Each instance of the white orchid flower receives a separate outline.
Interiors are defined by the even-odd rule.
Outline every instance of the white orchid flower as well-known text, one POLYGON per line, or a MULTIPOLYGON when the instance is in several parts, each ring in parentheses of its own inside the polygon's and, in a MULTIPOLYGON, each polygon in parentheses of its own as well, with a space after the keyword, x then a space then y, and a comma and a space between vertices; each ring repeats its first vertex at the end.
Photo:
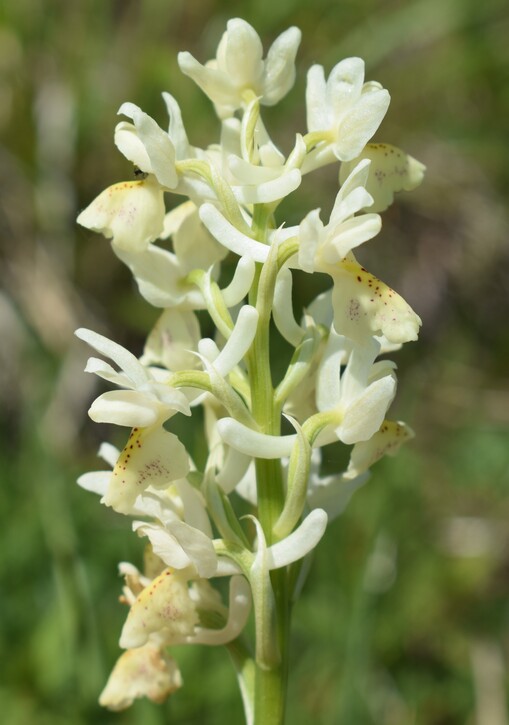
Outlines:
MULTIPOLYGON (((101 495, 101 502, 124 514, 147 517, 158 522, 152 525, 142 521, 133 522, 133 529, 140 535, 147 535, 152 542, 154 553, 158 554, 159 548, 163 547, 166 554, 161 558, 167 565, 179 570, 190 569, 199 575, 208 574, 215 571, 217 564, 212 544, 212 531, 203 496, 184 478, 169 481, 170 476, 158 476, 162 469, 161 456, 151 458, 136 478, 137 461, 146 454, 133 447, 130 438, 123 454, 108 444, 101 444, 99 455, 109 463, 113 470, 88 472, 79 477, 78 484, 85 489, 101 495), (148 478, 147 472, 154 474, 148 478), (197 557, 197 564, 192 563, 197 557)), ((156 439, 157 444, 169 446, 169 456, 174 455, 171 438, 161 441, 156 439)), ((175 469, 175 462, 165 461, 166 470, 175 469)))
POLYGON ((132 705, 135 699, 142 697, 146 697, 156 703, 162 703, 171 694, 182 686, 182 678, 177 663, 167 652, 165 648, 153 642, 147 642, 144 646, 126 651, 119 657, 101 694, 99 700, 100 705, 114 711, 121 711, 132 705))
POLYGON ((94 401, 89 411, 90 417, 97 422, 106 422, 133 428, 128 441, 115 463, 103 501, 107 505, 122 513, 130 513, 139 494, 149 486, 157 488, 167 487, 172 481, 184 477, 189 469, 189 459, 185 448, 176 436, 163 428, 163 423, 178 412, 190 415, 189 403, 184 393, 158 381, 149 370, 142 365, 136 357, 119 345, 90 330, 80 329, 75 334, 117 364, 120 372, 104 361, 96 358, 89 358, 86 370, 120 386, 123 390, 104 393, 94 401))
POLYGON ((356 342, 362 344, 373 336, 384 339, 394 346, 417 339, 421 322, 420 318, 403 298, 391 288, 360 265, 351 254, 336 265, 331 273, 333 277, 332 303, 334 312, 334 327, 356 342))
POLYGON ((286 240, 297 235, 298 227, 283 227, 269 232, 267 245, 246 235, 236 227, 211 203, 204 203, 199 210, 200 218, 211 234, 227 248, 239 256, 250 259, 255 262, 266 262, 269 255, 271 244, 281 244, 286 240))
POLYGON ((145 250, 151 242, 158 238, 162 231, 165 209, 162 187, 152 175, 143 180, 127 181, 114 184, 103 191, 76 219, 79 224, 110 239, 119 250, 128 250, 138 252, 145 250))
POLYGON ((115 130, 115 143, 124 156, 132 162, 142 172, 154 175, 161 186, 167 189, 173 189, 177 186, 178 178, 175 163, 176 157, 175 148, 168 134, 159 127, 155 120, 133 103, 123 103, 117 113, 132 119, 133 123, 123 122, 119 123, 115 130))
POLYGON ((117 255, 130 269, 138 285, 141 294, 153 305, 159 307, 179 307, 183 309, 201 309, 204 305, 202 296, 195 286, 186 281, 187 274, 195 269, 208 269, 224 258, 228 251, 215 240, 202 225, 195 204, 190 200, 176 207, 165 215, 160 239, 172 238, 173 252, 154 245, 141 252, 137 252, 114 249, 117 255))
POLYGON ((340 183, 344 183, 354 168, 363 160, 370 160, 370 171, 365 184, 366 190, 373 200, 369 210, 378 212, 383 211, 392 204, 395 192, 403 191, 410 191, 418 187, 424 178, 425 166, 414 158, 398 148, 388 144, 379 143, 377 144, 367 144, 359 157, 341 164, 340 173, 340 183))
POLYGON ((207 580, 197 579, 190 582, 188 573, 181 573, 167 568, 146 585, 137 595, 132 602, 120 639, 120 646, 127 649, 142 647, 149 641, 168 646, 183 644, 224 644, 236 638, 245 627, 251 606, 251 600, 248 582, 241 576, 234 576, 230 582, 229 607, 224 606, 218 593, 207 580), (217 629, 210 629, 200 625, 199 611, 215 612, 224 622, 224 626, 217 629))
MULTIPOLYGON (((316 547, 326 530, 328 519, 326 512, 320 508, 316 508, 308 514, 293 532, 280 541, 266 548, 264 554, 266 565, 269 571, 280 569, 302 559, 316 547)), ((232 559, 227 558, 218 546, 219 562, 216 576, 228 576, 243 572, 242 568, 232 559)), ((256 555, 245 551, 243 558, 250 566, 254 563, 256 555)))
POLYGON ((121 250, 139 252, 147 248, 150 243, 159 237, 163 229, 163 222, 165 211, 163 193, 164 189, 174 189, 179 181, 175 164, 175 148, 167 133, 162 130, 153 119, 132 103, 124 103, 118 112, 128 116, 134 123, 120 122, 115 129, 115 143, 124 156, 134 164, 140 171, 149 176, 142 180, 119 183, 109 187, 98 196, 79 216, 77 221, 85 227, 104 234, 107 238, 111 238, 114 246, 121 250))
POLYGON ((386 455, 395 455, 398 451, 402 444, 412 439, 414 436, 412 429, 405 422, 384 420, 380 428, 369 440, 356 443, 353 448, 350 457, 349 465, 345 475, 345 479, 354 480, 361 476, 376 462, 386 455))
POLYGON ((163 423, 177 412, 190 415, 189 403, 183 393, 157 380, 149 369, 141 364, 135 356, 120 345, 93 331, 80 328, 74 334, 118 365, 121 371, 116 371, 112 366, 102 360, 93 357, 88 360, 86 372, 94 373, 100 377, 121 387, 123 390, 104 393, 95 400, 88 412, 93 421, 111 423, 124 426, 141 428, 163 423))
POLYGON ((189 52, 179 53, 178 60, 181 71, 193 79, 214 104, 217 113, 220 118, 232 116, 237 109, 241 108, 250 100, 248 92, 260 97, 262 105, 274 105, 291 89, 295 78, 295 58, 302 34, 295 26, 281 34, 274 42, 269 51, 265 60, 262 59, 263 51, 260 39, 255 30, 244 20, 237 18, 228 21, 227 28, 218 46, 216 58, 203 66, 189 52))
POLYGON ((319 209, 314 210, 307 215, 301 223, 299 229, 299 266, 306 272, 322 271, 331 274, 331 267, 344 258, 356 247, 377 235, 381 227, 381 217, 377 214, 365 214, 355 216, 362 208, 370 206, 372 199, 364 187, 368 177, 370 160, 362 160, 351 172, 338 193, 327 225, 323 224, 319 217, 319 209))
POLYGON ((120 646, 128 649, 117 662, 100 698, 100 704, 113 710, 122 710, 131 705, 135 698, 145 696, 156 702, 161 702, 183 684, 177 664, 167 652, 167 647, 180 644, 200 644, 218 645, 227 643, 239 636, 246 624, 251 606, 251 597, 247 581, 241 575, 231 578, 228 608, 223 604, 219 592, 212 587, 208 581, 200 579, 189 582, 188 575, 165 568, 152 579, 141 575, 136 568, 123 562, 119 569, 125 576, 126 583, 123 589, 123 601, 131 606, 121 634, 120 646), (201 625, 199 612, 212 612, 215 617, 224 621, 224 626, 216 629, 210 629, 201 625))
POLYGON ((366 345, 353 345, 344 371, 340 375, 340 367, 345 358, 345 350, 349 345, 346 338, 331 331, 327 347, 317 373, 317 407, 320 412, 331 411, 338 415, 340 421, 339 425, 331 426, 318 436, 317 445, 323 445, 338 439, 347 444, 351 444, 369 440, 380 427, 385 417, 386 412, 394 397, 396 389, 396 381, 393 362, 385 361, 373 364, 380 350, 380 344, 372 338, 366 345))
POLYGON ((310 132, 324 132, 335 156, 341 161, 349 161, 358 156, 378 128, 388 108, 390 101, 389 93, 377 82, 364 82, 365 66, 363 59, 352 57, 343 60, 334 67, 326 82, 323 66, 313 65, 308 72, 306 94, 307 116, 307 127, 310 132))
POLYGON ((235 197, 241 204, 270 203, 283 199, 296 189, 301 183, 301 167, 306 155, 306 145, 301 135, 297 134, 294 148, 287 158, 279 151, 271 140, 258 113, 258 98, 249 104, 242 122, 239 153, 229 153, 224 160, 223 166, 231 185, 235 197))
POLYGON ((157 365, 172 371, 176 371, 196 368, 201 363, 194 353, 198 348, 198 344, 201 337, 201 333, 198 319, 192 310, 166 309, 159 317, 147 338, 140 362, 146 366, 157 365))

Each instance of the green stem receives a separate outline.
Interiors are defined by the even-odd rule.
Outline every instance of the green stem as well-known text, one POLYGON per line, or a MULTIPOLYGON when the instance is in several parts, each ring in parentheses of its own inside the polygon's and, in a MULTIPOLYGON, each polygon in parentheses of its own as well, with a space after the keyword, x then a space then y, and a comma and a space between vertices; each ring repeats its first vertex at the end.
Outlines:
MULTIPOLYGON (((288 665, 288 651, 290 614, 287 570, 271 571, 271 581, 274 597, 274 610, 263 619, 262 630, 256 632, 257 638, 277 642, 280 655, 279 660, 269 667, 264 663, 256 663, 255 678, 254 725, 282 725, 284 721, 288 665)), ((250 302, 255 304, 259 313, 257 333, 247 360, 251 390, 252 414, 261 431, 273 435, 280 435, 280 420, 279 409, 276 403, 270 365, 269 331, 277 267, 277 258, 257 267, 250 302)), ((258 518, 263 529, 267 545, 274 543, 273 527, 284 506, 285 497, 281 464, 280 460, 256 459, 255 464, 256 468, 258 507, 258 518)), ((270 218, 262 207, 255 210, 256 237, 265 242, 270 218)))

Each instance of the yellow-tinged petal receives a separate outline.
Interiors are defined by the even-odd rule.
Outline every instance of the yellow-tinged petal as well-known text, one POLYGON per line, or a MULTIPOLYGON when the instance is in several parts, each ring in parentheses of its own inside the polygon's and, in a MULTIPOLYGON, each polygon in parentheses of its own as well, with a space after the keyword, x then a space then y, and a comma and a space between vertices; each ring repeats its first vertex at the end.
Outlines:
POLYGON ((371 466, 385 455, 395 455, 402 444, 407 441, 413 438, 414 434, 411 428, 402 422, 391 421, 385 420, 379 430, 368 440, 356 444, 352 450, 349 465, 344 478, 352 479, 367 471, 371 466))
POLYGON ((369 159, 371 163, 366 189, 375 201, 369 208, 373 213, 383 211, 392 204, 395 192, 413 190, 423 181, 425 166, 414 158, 398 148, 388 144, 367 144, 361 155, 351 161, 341 164, 340 183, 344 182, 354 167, 363 159, 369 159))
POLYGON ((123 628, 120 640, 120 646, 127 649, 136 648, 144 645, 151 635, 155 634, 167 644, 177 641, 181 641, 183 637, 193 634, 195 626, 200 622, 195 605, 190 596, 187 583, 182 577, 167 568, 147 586, 138 596, 131 608, 123 628))
POLYGON ((104 190, 77 218, 78 223, 87 228, 101 233, 107 238, 112 238, 113 243, 120 249, 132 252, 140 252, 145 250, 151 242, 158 238, 163 229, 165 210, 162 189, 153 177, 149 176, 146 180, 127 181, 113 185, 104 190))
POLYGON ((417 339, 421 320, 404 299, 384 283, 362 267, 352 257, 345 259, 329 270, 334 280, 332 299, 334 314, 334 325, 341 333, 357 342, 362 343, 365 339, 374 335, 384 335, 392 343, 402 343, 417 339))
POLYGON ((121 513, 129 514, 137 497, 150 485, 156 488, 169 486, 172 481, 184 477, 189 469, 189 460, 185 448, 175 435, 158 425, 150 428, 133 428, 127 443, 120 455, 113 470, 108 489, 103 499, 103 503, 121 513))
POLYGON ((118 660, 99 699, 101 705, 113 711, 118 711, 128 708, 136 698, 146 697, 157 703, 161 703, 171 694, 182 686, 182 678, 178 667, 174 659, 156 645, 148 642, 145 646, 124 652, 118 660))

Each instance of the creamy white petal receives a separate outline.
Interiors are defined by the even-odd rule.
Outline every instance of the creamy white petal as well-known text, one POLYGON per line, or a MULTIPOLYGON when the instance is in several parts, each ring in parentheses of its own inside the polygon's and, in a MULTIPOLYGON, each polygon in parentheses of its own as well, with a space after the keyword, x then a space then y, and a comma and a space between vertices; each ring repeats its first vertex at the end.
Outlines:
POLYGON ((152 173, 152 166, 146 149, 139 137, 134 124, 127 122, 121 122, 116 125, 114 135, 114 142, 123 155, 142 171, 146 173, 152 173))
POLYGON ((140 293, 148 302, 156 307, 169 308, 177 306, 184 309, 202 309, 204 305, 203 297, 195 287, 184 283, 182 278, 184 274, 175 255, 168 251, 152 245, 145 251, 139 254, 134 254, 115 249, 114 250, 117 255, 130 269, 138 285, 140 293))
POLYGON ((179 105, 175 98, 169 92, 163 92, 162 95, 166 105, 170 121, 168 134, 174 146, 176 154, 176 158, 180 160, 187 158, 191 155, 191 151, 183 122, 179 105))
POLYGON ((121 390, 119 391, 109 391, 99 396, 91 405, 88 412, 90 418, 96 422, 132 427, 146 427, 154 425, 162 416, 164 420, 164 408, 157 399, 135 390, 121 390))
POLYGON ((120 513, 129 514, 138 496, 150 486, 161 489, 169 486, 172 481, 185 477, 189 470, 189 459, 186 449, 175 435, 165 430, 162 426, 157 425, 151 428, 133 428, 126 445, 120 455, 112 473, 108 490, 104 498, 105 505, 110 506, 120 513))
POLYGON ((327 525, 328 519, 326 512, 318 507, 310 512, 295 531, 281 541, 267 548, 267 561, 269 569, 278 569, 286 566, 302 558, 314 549, 324 534, 327 525))
POLYGON ((357 102, 361 94, 365 72, 365 63, 360 57, 350 57, 343 60, 336 64, 331 71, 327 80, 326 93, 326 99, 329 106, 334 117, 339 117, 347 111, 357 102))
POLYGON ((175 149, 167 133, 162 130, 154 120, 133 103, 123 103, 118 113, 125 115, 132 119, 139 137, 147 152, 153 173, 162 185, 170 189, 174 189, 179 181, 175 165, 175 149))
POLYGON ((362 188, 366 188, 367 183, 371 167, 371 162, 369 158, 363 156, 351 162, 341 164, 340 171, 341 169, 340 177, 341 187, 336 197, 335 203, 330 217, 331 221, 334 221, 340 205, 355 189, 362 188))
POLYGON ((269 246, 261 243, 243 234, 231 224, 227 220, 216 207, 208 203, 206 203, 201 206, 199 211, 201 219, 210 232, 221 244, 242 257, 247 256, 257 262, 265 262, 269 253, 269 246))
POLYGON ((295 59, 301 38, 301 31, 296 27, 291 27, 279 35, 268 51, 265 63, 263 85, 263 97, 262 102, 266 105, 273 105, 283 98, 292 87, 295 80, 295 59))
POLYGON ((299 169, 295 169, 281 174, 276 179, 257 185, 235 186, 233 188, 236 199, 241 203, 246 204, 271 203, 284 198, 298 188, 301 182, 301 173, 299 169))
POLYGON ((347 410, 340 426, 336 430, 337 437, 346 444, 350 444, 367 440, 373 436, 380 427, 384 419, 388 408, 394 397, 396 388, 396 381, 393 376, 389 375, 371 384, 355 401, 347 410))
POLYGON ((334 286, 332 296, 335 328, 355 341, 361 342, 371 336, 383 334, 390 342, 401 343, 417 339, 421 320, 401 296, 355 262, 348 260, 344 260, 334 268, 334 286))
POLYGON ((165 644, 171 644, 174 640, 178 641, 183 636, 190 635, 199 621, 198 612, 189 594, 187 582, 181 576, 166 569, 145 588, 140 593, 131 607, 121 633, 119 646, 126 649, 132 649, 142 646, 147 643, 151 635, 156 634, 163 639, 165 644))
POLYGON ((296 435, 278 436, 273 436, 261 433, 251 429, 232 418, 226 417, 219 420, 217 424, 218 431, 224 442, 246 455, 259 458, 268 459, 275 459, 289 456, 296 439, 296 435))
POLYGON ((307 127, 309 131, 327 130, 329 121, 325 103, 326 91, 326 84, 324 70, 321 65, 312 65, 307 74, 306 95, 307 123, 307 127))
POLYGON ((330 237, 327 242, 320 251, 323 262, 331 265, 347 256, 351 251, 378 234, 381 228, 381 219, 378 214, 363 214, 363 215, 349 219, 341 223, 338 228, 333 230, 330 237))
POLYGON ((127 375, 118 372, 110 365, 101 359, 93 357, 88 359, 84 372, 95 374, 103 379, 113 383, 120 387, 129 388, 133 388, 133 382, 127 375))
POLYGON ((120 454, 120 450, 111 444, 107 442, 102 442, 99 447, 98 456, 101 458, 113 468, 120 454))
POLYGON ((185 569, 192 564, 198 575, 207 578, 214 576, 217 568, 217 559, 211 539, 201 531, 179 521, 168 523, 167 528, 154 524, 148 524, 141 522, 133 522, 133 530, 141 536, 147 536, 152 544, 153 551, 169 566, 176 569, 185 569))
POLYGON ((84 227, 103 234, 107 238, 112 238, 114 244, 123 250, 140 251, 146 249, 151 242, 158 238, 162 230, 165 211, 163 195, 163 191, 152 175, 141 181, 131 181, 114 184, 103 191, 77 218, 77 222, 84 227))
POLYGON ((116 363, 119 368, 127 375, 136 387, 142 385, 150 380, 150 376, 148 372, 135 356, 125 348, 102 335, 86 328, 80 328, 74 332, 78 338, 84 341, 96 350, 116 363))
POLYGON ((334 153, 340 161, 350 161, 359 155, 366 144, 378 128, 388 109, 390 102, 390 96, 387 90, 381 89, 362 95, 355 105, 341 120, 337 128, 337 140, 334 146, 334 153))
POLYGON ((320 219, 320 209, 315 209, 308 213, 299 225, 299 253, 298 251, 299 266, 304 272, 312 273, 315 271, 316 261, 316 255, 319 244, 324 228, 324 226, 320 219))
POLYGON ((86 490, 97 494, 103 496, 106 492, 109 481, 111 477, 111 471, 95 471, 82 474, 77 480, 77 482, 80 487, 86 490))
POLYGON ((379 431, 374 434, 369 440, 356 443, 352 451, 348 468, 344 478, 353 479, 364 472, 385 455, 395 455, 402 444, 414 437, 414 433, 409 426, 402 422, 390 421, 385 420, 382 424, 379 431))
MULTIPOLYGON (((371 162, 369 176, 365 185, 367 190, 374 200, 372 211, 384 211, 393 201, 395 193, 403 190, 410 191, 414 189, 421 183, 424 176, 425 166, 415 159, 398 148, 391 145, 378 143, 380 144, 367 144, 359 158, 371 162)), ((341 164, 340 180, 343 180, 359 159, 354 160, 341 164)))
POLYGON ((214 366, 216 370, 222 377, 226 377, 237 364, 243 359, 250 349, 256 333, 259 315, 255 308, 249 305, 244 305, 241 309, 232 332, 220 353, 214 361, 214 366))
POLYGON ((224 47, 224 68, 237 87, 254 87, 260 82, 263 71, 263 63, 262 59, 263 49, 261 41, 257 33, 249 23, 239 18, 233 18, 227 22, 226 40, 224 47))
POLYGON ((241 576, 233 576, 230 582, 229 604, 228 611, 228 619, 224 627, 220 629, 208 629, 197 627, 194 634, 186 640, 194 644, 219 645, 225 644, 231 641, 240 635, 246 624, 250 613, 251 605, 250 587, 245 578, 241 576))
POLYGON ((235 270, 234 275, 230 283, 226 288, 222 289, 222 293, 223 299, 227 307, 232 307, 240 303, 248 293, 251 287, 254 278, 255 270, 255 265, 254 261, 250 256, 240 258, 235 270))
POLYGON ((332 328, 317 372, 316 381, 316 403, 319 411, 324 411, 337 406, 340 402, 340 367, 345 364, 349 352, 350 346, 347 340, 343 335, 338 335, 332 328))
POLYGON ((160 316, 150 333, 146 341, 142 358, 144 364, 163 364, 168 370, 175 371, 195 368, 198 361, 193 353, 197 348, 201 334, 198 319, 192 310, 167 309, 160 316))
POLYGON ((302 339, 304 332, 295 319, 293 311, 292 296, 292 288, 293 280, 291 271, 284 266, 277 275, 272 313, 275 325, 283 337, 295 347, 299 345, 302 339))
POLYGON ((176 661, 156 644, 150 642, 142 647, 124 652, 118 660, 99 699, 100 705, 114 711, 119 711, 128 708, 137 698, 146 697, 155 702, 160 704, 171 694, 182 686, 182 679, 176 661))
POLYGON ((244 477, 248 468, 252 458, 240 452, 234 448, 229 446, 224 463, 216 476, 216 480, 218 484, 226 493, 230 493, 244 477))
MULTIPOLYGON (((392 364, 380 371, 379 375, 374 374, 373 379, 370 378, 374 371, 374 362, 380 351, 380 343, 373 337, 368 339, 362 344, 358 344, 351 347, 348 363, 341 377, 340 385, 341 389, 341 399, 344 406, 348 407, 356 401, 358 397, 366 388, 368 383, 368 379, 373 383, 373 380, 384 376, 393 370, 392 364)), ((384 365, 389 361, 383 361, 384 365)))

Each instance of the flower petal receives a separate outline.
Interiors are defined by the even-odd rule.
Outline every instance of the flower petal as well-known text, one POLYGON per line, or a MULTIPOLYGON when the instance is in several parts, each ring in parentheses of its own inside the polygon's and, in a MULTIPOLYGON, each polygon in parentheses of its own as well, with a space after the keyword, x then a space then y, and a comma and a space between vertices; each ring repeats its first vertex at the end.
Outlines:
POLYGON ((131 607, 122 631, 119 644, 123 649, 132 649, 145 645, 151 634, 156 634, 162 638, 165 644, 171 644, 173 640, 192 633, 199 619, 195 606, 189 594, 187 581, 167 568, 145 588, 140 593, 131 607))
POLYGON ((220 435, 224 442, 241 452, 249 456, 266 459, 275 459, 289 456, 296 439, 296 435, 278 436, 274 436, 261 433, 251 429, 232 418, 226 417, 221 419, 217 423, 217 428, 220 435))
POLYGON ((162 649, 153 643, 147 643, 145 646, 124 652, 118 660, 99 699, 99 704, 113 711, 118 711, 126 709, 139 697, 146 697, 157 703, 161 703, 171 694, 182 686, 182 678, 175 660, 162 649))
POLYGON ((172 521, 165 527, 154 524, 146 524, 142 522, 134 522, 133 529, 141 536, 147 536, 152 544, 153 551, 169 566, 176 569, 185 569, 191 564, 200 577, 209 578, 215 575, 217 567, 217 559, 211 538, 200 530, 179 521, 172 521))
POLYGON ((139 137, 145 148, 150 161, 152 172, 156 177, 160 184, 170 189, 174 189, 178 183, 178 177, 175 165, 175 149, 167 133, 162 130, 154 120, 133 103, 123 103, 118 112, 132 119, 139 137))
POLYGON ((301 182, 301 172, 297 168, 289 171, 284 170, 277 178, 257 185, 236 186, 232 187, 236 198, 241 204, 252 204, 271 203, 284 198, 297 189, 301 182))
POLYGON ((253 88, 257 86, 263 71, 263 63, 262 59, 263 49, 259 35, 249 23, 238 17, 227 21, 226 42, 224 46, 224 69, 236 86, 253 88))
POLYGON ((84 489, 102 496, 105 494, 111 475, 111 471, 93 471, 81 475, 77 480, 78 485, 84 489))
POLYGON ((243 300, 248 293, 253 281, 255 272, 255 264, 252 258, 247 256, 240 258, 235 270, 234 275, 230 283, 226 288, 222 289, 222 293, 225 304, 228 308, 233 307, 243 300))
POLYGON ((344 180, 353 166, 361 159, 371 160, 369 175, 366 184, 366 189, 375 201, 370 210, 379 212, 385 210, 393 203, 394 193, 404 190, 410 191, 416 188, 421 183, 424 176, 425 166, 411 156, 393 145, 381 144, 367 144, 359 158, 341 164, 340 181, 344 180))
POLYGON ((292 87, 295 80, 295 59, 301 38, 301 31, 294 26, 289 28, 276 38, 269 50, 265 61, 262 104, 267 105, 273 105, 283 98, 292 87))
POLYGON ((243 234, 229 222, 227 220, 216 207, 209 203, 205 203, 200 208, 199 212, 201 220, 210 232, 221 244, 242 257, 247 256, 257 262, 265 262, 269 253, 269 246, 261 243, 243 234))
POLYGON ((215 369, 222 377, 226 377, 231 371, 245 356, 249 350, 256 334, 259 315, 257 309, 249 305, 244 305, 240 310, 237 320, 231 334, 220 353, 213 362, 215 369))
POLYGON ((355 262, 350 260, 344 260, 334 269, 334 287, 332 295, 334 314, 334 326, 344 334, 357 342, 361 342, 370 336, 383 334, 392 343, 400 343, 416 340, 421 321, 405 300, 390 288, 355 262))
POLYGON ((193 353, 197 348, 201 333, 198 319, 192 310, 170 309, 165 310, 159 318, 147 338, 142 359, 145 365, 153 364, 162 365, 169 370, 176 371, 197 368, 198 361, 193 353))
POLYGON ((245 578, 241 576, 233 576, 230 582, 229 604, 228 613, 228 619, 224 627, 220 629, 209 629, 197 627, 194 634, 186 640, 194 644, 219 645, 225 644, 233 640, 241 634, 247 622, 251 607, 250 587, 245 578))
POLYGON ((75 336, 84 341, 96 350, 106 357, 110 358, 128 377, 132 382, 134 387, 139 387, 151 380, 148 372, 135 356, 124 347, 100 334, 85 328, 80 328, 75 331, 75 336))
POLYGON ((109 487, 104 499, 105 505, 110 506, 120 513, 129 514, 139 494, 149 486, 156 488, 165 488, 174 480, 185 477, 189 470, 189 459, 185 448, 175 435, 170 433, 160 426, 149 428, 133 428, 127 443, 120 455, 112 474, 109 487))
POLYGON ((403 422, 389 421, 385 420, 379 430, 367 441, 356 443, 352 451, 348 468, 344 478, 353 479, 369 469, 375 463, 385 455, 395 455, 403 443, 413 438, 414 434, 410 427, 403 422))
POLYGON ((84 227, 103 234, 107 238, 112 238, 114 244, 120 249, 135 251, 142 251, 159 236, 162 230, 165 211, 162 189, 153 177, 149 176, 146 180, 123 182, 113 185, 104 190, 77 218, 77 222, 84 227))
POLYGON ((380 427, 390 404, 394 398, 396 387, 396 381, 394 375, 387 375, 371 384, 366 389, 353 403, 345 413, 342 423, 336 430, 336 434, 341 441, 347 444, 351 444, 370 439, 380 427))
POLYGON ((307 123, 308 131, 325 131, 329 125, 329 119, 326 104, 326 84, 324 72, 324 68, 320 65, 312 65, 307 74, 306 95, 307 123))
POLYGON ((131 390, 123 390, 119 391, 109 391, 99 396, 92 404, 88 412, 91 419, 99 423, 110 423, 115 425, 126 426, 131 428, 136 426, 144 428, 153 425, 162 417, 164 418, 164 406, 154 397, 142 392, 131 390))
POLYGON ((294 315, 292 301, 292 292, 293 280, 291 271, 287 268, 283 266, 278 275, 276 281, 272 313, 275 325, 283 337, 295 347, 299 345, 303 338, 304 332, 300 325, 296 321, 294 315))
POLYGON ((152 166, 146 149, 139 137, 134 124, 125 121, 117 124, 114 134, 114 140, 115 144, 122 154, 137 167, 141 171, 147 173, 152 173, 152 166))
POLYGON ((342 161, 349 161, 357 157, 361 152, 366 144, 377 130, 387 111, 390 103, 390 96, 387 90, 375 88, 371 92, 362 94, 353 108, 348 111, 340 121, 337 130, 337 140, 334 147, 334 151, 337 158, 342 161))
POLYGON ((327 525, 328 519, 326 512, 319 507, 310 512, 295 531, 281 541, 271 546, 267 550, 267 560, 269 569, 272 570, 285 567, 292 563, 301 559, 314 549, 324 534, 327 525))

